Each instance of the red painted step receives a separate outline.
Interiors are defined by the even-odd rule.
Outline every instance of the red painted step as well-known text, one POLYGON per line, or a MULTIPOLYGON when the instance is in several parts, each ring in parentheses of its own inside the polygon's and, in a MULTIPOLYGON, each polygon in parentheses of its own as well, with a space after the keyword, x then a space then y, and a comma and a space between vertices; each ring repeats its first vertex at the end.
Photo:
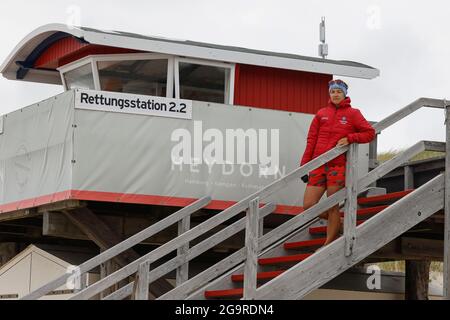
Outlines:
MULTIPOLYGON (((309 229, 309 233, 312 235, 323 234, 327 232, 327 226, 324 226, 320 227, 312 227, 309 229)), ((358 220, 357 223, 357 225, 359 225, 365 222, 367 220, 358 220)))
MULTIPOLYGON (((367 215, 375 214, 380 212, 390 206, 391 205, 382 205, 378 206, 367 208, 358 209, 357 212, 357 216, 359 217, 367 215)), ((344 212, 340 211, 341 217, 344 217, 344 212)))
MULTIPOLYGON (((257 273, 257 280, 263 280, 272 279, 278 276, 284 272, 286 271, 284 270, 281 270, 277 271, 261 272, 257 273)), ((244 280, 244 274, 235 274, 237 275, 232 275, 232 277, 231 278, 233 282, 243 282, 244 280)))
POLYGON ((237 289, 217 290, 207 291, 206 290, 204 294, 205 298, 225 298, 238 297, 242 297, 243 295, 243 288, 239 288, 237 289))
POLYGON ((408 190, 390 193, 383 195, 382 195, 367 197, 358 198, 358 204, 362 204, 366 205, 367 204, 371 204, 388 201, 397 200, 405 196, 415 190, 413 189, 408 189, 408 190))
POLYGON ((313 254, 314 253, 302 253, 304 254, 291 255, 287 256, 283 256, 267 258, 260 258, 257 262, 261 265, 270 265, 287 263, 294 262, 300 262, 304 260, 313 254))
POLYGON ((288 242, 284 244, 284 248, 287 249, 296 249, 309 247, 320 246, 324 244, 326 240, 326 238, 320 238, 316 239, 303 241, 293 242, 288 242))

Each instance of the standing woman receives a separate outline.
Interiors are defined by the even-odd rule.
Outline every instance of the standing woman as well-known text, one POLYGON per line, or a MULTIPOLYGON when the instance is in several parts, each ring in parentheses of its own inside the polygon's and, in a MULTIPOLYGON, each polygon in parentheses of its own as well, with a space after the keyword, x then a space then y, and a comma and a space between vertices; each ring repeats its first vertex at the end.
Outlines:
MULTIPOLYGON (((348 86, 343 80, 333 80, 329 82, 329 89, 330 99, 327 106, 319 110, 315 116, 310 126, 307 138, 307 144, 300 165, 302 166, 315 158, 337 146, 345 146, 352 143, 358 143, 363 144, 371 142, 375 136, 375 131, 358 109, 354 108, 350 105, 351 99, 347 95, 348 86)), ((342 154, 334 159, 312 171, 307 175, 303 176, 302 179, 307 185, 304 196, 304 201, 303 206, 305 210, 318 203, 325 192, 330 196, 345 186, 346 160, 346 154, 342 154)), ((324 247, 338 238, 341 222, 339 211, 339 205, 337 205, 322 213, 320 217, 328 220, 327 229, 327 236, 324 247)))

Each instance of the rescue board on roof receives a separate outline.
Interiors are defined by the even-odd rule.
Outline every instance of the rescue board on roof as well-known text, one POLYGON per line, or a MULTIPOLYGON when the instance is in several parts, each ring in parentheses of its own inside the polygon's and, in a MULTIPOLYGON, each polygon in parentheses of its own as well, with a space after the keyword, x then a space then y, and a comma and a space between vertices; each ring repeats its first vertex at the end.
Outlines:
POLYGON ((188 100, 174 99, 161 97, 119 93, 102 91, 86 90, 81 90, 77 89, 75 100, 76 101, 75 108, 80 109, 109 112, 133 114, 184 119, 192 119, 192 101, 188 100))

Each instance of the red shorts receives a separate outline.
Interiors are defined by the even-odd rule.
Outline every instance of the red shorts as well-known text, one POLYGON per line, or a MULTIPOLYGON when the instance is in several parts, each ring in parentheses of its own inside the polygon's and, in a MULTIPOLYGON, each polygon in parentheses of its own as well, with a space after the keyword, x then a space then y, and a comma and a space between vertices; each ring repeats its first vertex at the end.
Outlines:
POLYGON ((323 166, 317 168, 310 172, 308 186, 317 186, 321 187, 334 186, 345 187, 345 177, 346 169, 345 165, 328 166, 328 164, 324 164, 323 166))

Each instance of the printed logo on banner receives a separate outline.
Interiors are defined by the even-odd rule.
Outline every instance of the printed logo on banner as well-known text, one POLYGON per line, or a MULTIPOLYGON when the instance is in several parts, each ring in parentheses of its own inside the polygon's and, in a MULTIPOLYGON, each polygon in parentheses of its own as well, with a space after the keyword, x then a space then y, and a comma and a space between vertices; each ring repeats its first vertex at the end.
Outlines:
POLYGON ((235 164, 240 172, 245 178, 253 175, 254 171, 253 165, 257 166, 259 176, 273 176, 285 174, 280 171, 280 154, 279 129, 259 129, 252 128, 245 130, 241 128, 233 129, 227 129, 223 132, 217 128, 213 128, 203 131, 203 121, 194 121, 194 127, 193 134, 187 129, 181 128, 174 130, 171 136, 171 141, 177 143, 172 149, 171 156, 173 166, 172 170, 184 164, 193 166, 192 171, 196 172, 195 166, 206 164, 210 174, 213 166, 218 165, 222 167, 222 175, 228 175, 233 174, 235 164))
POLYGON ((182 119, 192 119, 192 101, 186 100, 141 95, 87 90, 76 90, 76 101, 75 108, 99 111, 136 114, 143 115, 163 117, 168 117, 182 119))

